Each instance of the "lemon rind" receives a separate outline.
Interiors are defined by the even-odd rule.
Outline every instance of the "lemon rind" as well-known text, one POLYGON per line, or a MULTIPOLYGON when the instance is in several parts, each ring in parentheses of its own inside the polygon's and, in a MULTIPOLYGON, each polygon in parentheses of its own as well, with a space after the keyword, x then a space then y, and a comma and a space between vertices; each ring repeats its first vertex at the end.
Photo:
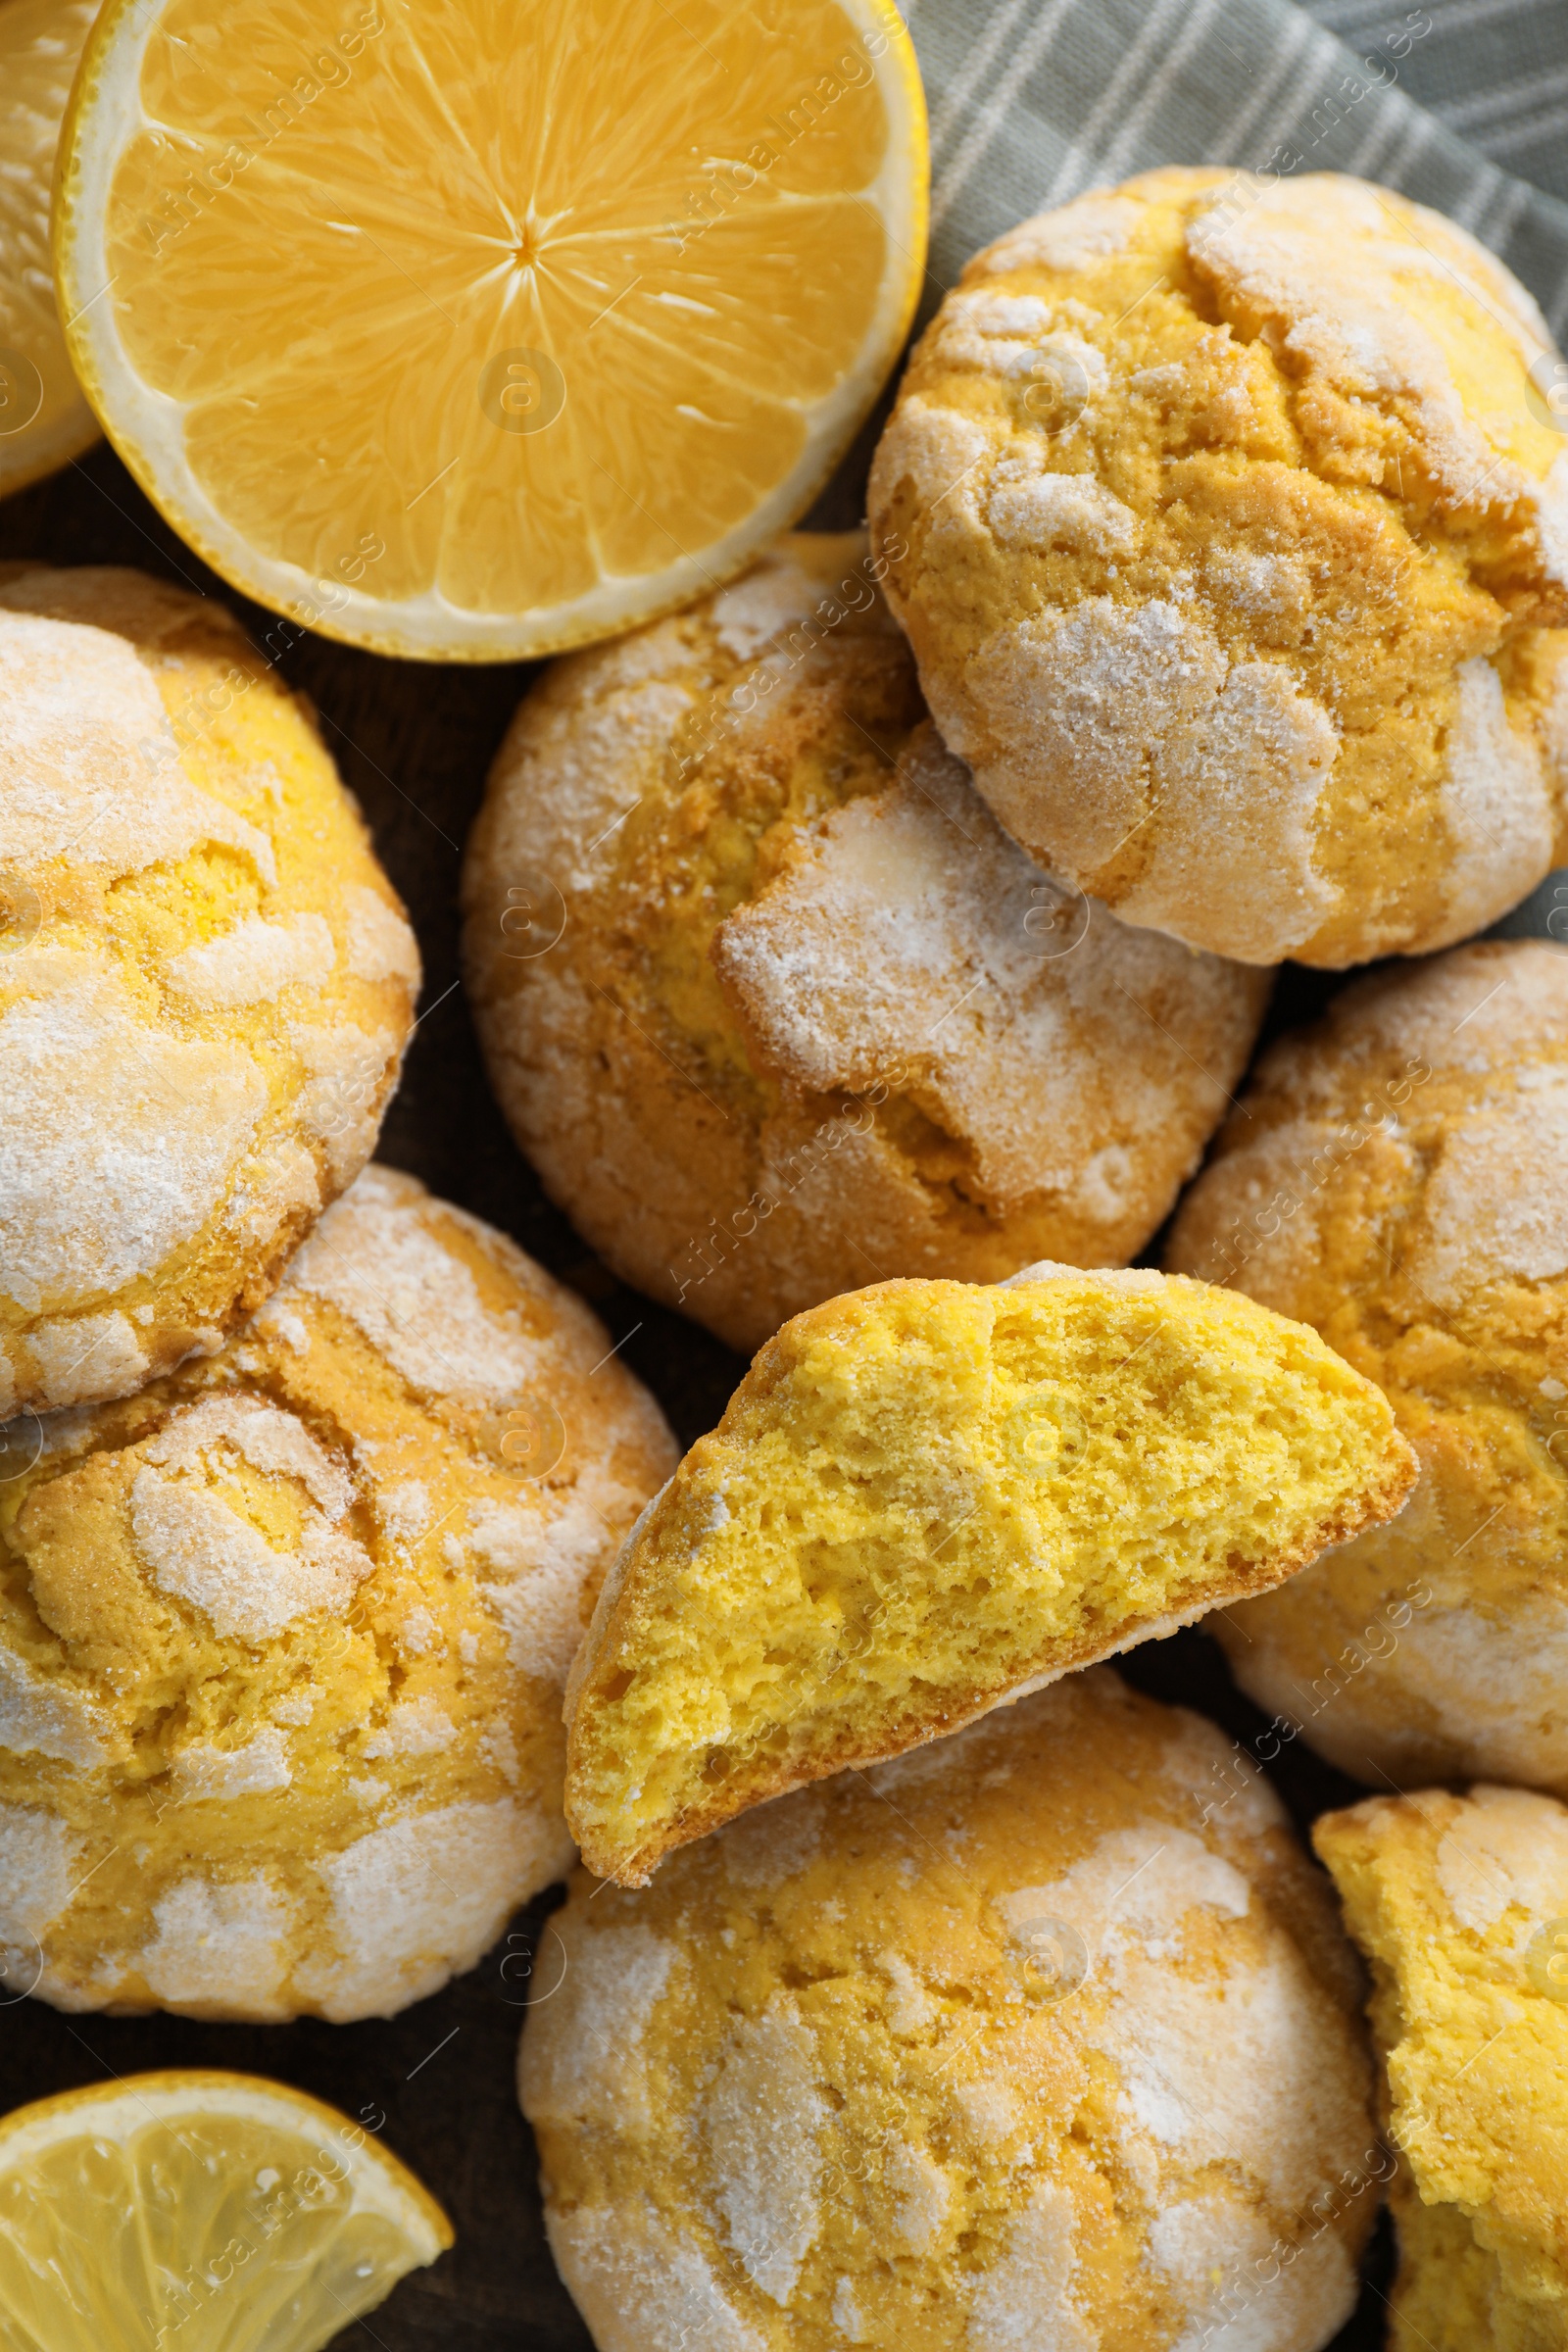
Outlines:
POLYGON ((453 2227, 438 2202, 402 2161, 362 2134, 359 2146, 342 2134, 362 2130, 348 2116, 307 2093, 263 2078, 193 2070, 166 2070, 54 2094, 0 2119, 0 2177, 89 2129, 93 2136, 121 2144, 153 2122, 172 2123, 219 2115, 308 2137, 314 2129, 331 2141, 325 2151, 344 2168, 354 2185, 353 2212, 373 2214, 400 2231, 422 2265, 431 2262, 454 2242, 453 2227))

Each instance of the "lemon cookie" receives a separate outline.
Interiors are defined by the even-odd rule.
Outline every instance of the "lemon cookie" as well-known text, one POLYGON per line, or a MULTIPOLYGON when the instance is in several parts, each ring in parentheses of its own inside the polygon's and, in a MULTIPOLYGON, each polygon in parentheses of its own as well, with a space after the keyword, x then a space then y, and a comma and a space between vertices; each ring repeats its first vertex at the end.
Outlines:
POLYGON ((973 260, 915 352, 873 466, 869 504, 893 608, 910 634, 933 715, 1008 829, 1046 865, 1097 895, 1125 918, 1233 957, 1342 966, 1387 953, 1437 949, 1479 929, 1530 891, 1568 845, 1568 460, 1538 387, 1555 360, 1542 315, 1512 275, 1456 224, 1381 187, 1321 172, 1267 184, 1233 171, 1164 169, 1028 220, 973 260))
POLYGON ((214 1359, 193 1361, 129 1400, 43 1420, 38 1457, 0 1490, 0 1940, 45 1999, 67 2009, 164 2007, 210 2018, 388 2015, 474 1962, 517 1903, 562 1872, 572 1854, 561 1808, 564 1683, 606 1559, 674 1459, 662 1418, 584 1307, 499 1235, 391 1171, 370 1168, 324 1217, 263 1310, 214 1359))
POLYGON ((1205 1812, 1200 1792, 1236 1761, 1230 1741, 1202 1719, 1133 1694, 1104 1669, 1085 1673, 916 1754, 791 1795, 674 1858, 647 1893, 594 1887, 580 1872, 537 1965, 540 1984, 560 1987, 530 2010, 520 2051, 521 2100, 538 2135, 552 2249, 601 2352, 672 2352, 693 2342, 736 2352, 825 2352, 846 2344, 908 2347, 906 2352, 1117 2352, 1243 2341, 1275 2352, 1315 2352, 1345 2320, 1388 2160, 1371 2132, 1355 1973, 1328 1895, 1261 1776, 1241 1779, 1232 1804, 1205 1812))
POLYGON ((369 1156, 410 1028, 419 967, 414 937, 305 706, 284 689, 220 606, 126 569, 0 568, 0 1414, 122 1396, 197 1350, 211 1351, 274 1284, 293 1247, 369 1156))
POLYGON ((1274 1047, 1178 1218, 1168 1259, 1177 1270, 1235 1285, 1269 1306, 1314 1325, 1340 1353, 1386 1390, 1423 1472, 1408 1509, 1269 1594, 1212 1622, 1239 1679, 1256 1701, 1363 1782, 1494 1777, 1568 1789, 1568 949, 1541 941, 1484 943, 1347 989, 1321 1026, 1274 1047))
POLYGON ((1159 1225, 1238 1080, 1267 997, 1263 976, 1117 922, 1103 907, 1052 884, 1004 833, 925 718, 908 651, 887 613, 860 535, 787 538, 744 580, 675 618, 556 666, 525 702, 497 761, 466 869, 467 977, 492 1078, 518 1141, 595 1249, 628 1280, 751 1350, 792 1313, 884 1274, 992 1280, 1040 1255, 1085 1263, 1125 1262, 1159 1225))
POLYGON ((568 1690, 567 1815, 589 1866, 628 1884, 644 1883, 662 1854, 760 1800, 832 1772, 897 1753, 1090 1661, 1171 1630, 1233 1596, 1274 1586, 1323 1549, 1400 1507, 1415 1472, 1383 1396, 1307 1331, 1225 1292, 1145 1271, 1091 1273, 1042 1265, 997 1287, 902 1280, 834 1300, 791 1321, 759 1355, 713 1434, 701 1440, 640 1523, 607 1582, 568 1690))
POLYGON ((1568 2343, 1568 1825, 1563 1805, 1539 1793, 1481 1784, 1462 1797, 1439 1789, 1371 1801, 1319 1819, 1312 1838, 1341 1889, 1348 1925, 1373 1969, 1372 2026, 1386 2068, 1382 2101, 1399 2160, 1390 2190, 1400 2247, 1389 2340, 1393 2352, 1557 2352, 1568 2343))

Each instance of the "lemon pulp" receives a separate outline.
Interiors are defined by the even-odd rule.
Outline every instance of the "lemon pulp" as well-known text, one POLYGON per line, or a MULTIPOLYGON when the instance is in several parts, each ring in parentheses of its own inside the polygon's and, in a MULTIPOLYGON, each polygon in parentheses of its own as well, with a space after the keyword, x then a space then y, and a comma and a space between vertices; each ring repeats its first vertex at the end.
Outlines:
POLYGON ((119 446, 167 513, 237 584, 336 633, 413 653, 508 656, 620 628, 710 585, 808 504, 896 358, 912 307, 923 252, 924 120, 907 37, 887 0, 112 0, 94 34, 65 140, 57 230, 62 294, 83 378, 119 446))
POLYGON ((172 2072, 126 2078, 43 2101, 0 2119, 0 2339, 14 2352, 317 2352, 354 2318, 374 2308, 408 2270, 433 2260, 454 2239, 444 2214, 412 2174, 348 2118, 287 2085, 234 2075, 172 2072))

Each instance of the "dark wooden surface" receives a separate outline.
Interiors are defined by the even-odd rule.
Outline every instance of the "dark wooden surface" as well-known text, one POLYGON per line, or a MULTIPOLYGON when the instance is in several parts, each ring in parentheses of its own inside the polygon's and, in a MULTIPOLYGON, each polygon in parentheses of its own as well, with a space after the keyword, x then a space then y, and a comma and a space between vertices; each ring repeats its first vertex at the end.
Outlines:
MULTIPOLYGON (((338 2339, 343 2352, 374 2342, 388 2352, 580 2352, 590 2341, 555 2274, 542 2232, 530 2138, 515 2105, 513 2062, 533 1985, 526 1970, 534 1933, 560 1895, 554 1891, 516 1920, 509 1936, 466 1978, 392 2021, 346 2026, 213 2027, 162 2015, 134 2021, 64 2016, 32 2001, 0 2009, 0 2110, 72 2086, 157 2066, 217 2066, 259 2072, 296 2083, 373 2125, 438 2194, 454 2218, 459 2242, 437 2265, 405 2280, 381 2309, 338 2339)), ((378 1153, 500 1227, 589 1299, 663 1406, 683 1446, 713 1425, 744 1365, 713 1339, 613 1281, 551 1205, 512 1144, 489 1095, 457 975, 457 892, 461 853, 490 760, 529 675, 527 666, 451 667, 397 662, 302 635, 279 667, 314 699, 344 776, 363 804, 386 866, 414 915, 425 959, 424 1010, 378 1153)), ((154 512, 102 444, 76 466, 0 506, 0 556, 133 564, 220 596, 260 635, 272 621, 209 574, 154 512)), ((1234 1688, 1216 1645, 1193 1630, 1131 1653, 1120 1670, 1147 1691, 1200 1707, 1245 1741, 1264 1721, 1234 1688)), ((1358 1793, 1352 1784, 1296 1746, 1272 1774, 1299 1823, 1358 1793)), ((1382 2342, 1389 2251, 1380 2230, 1359 2310, 1337 2341, 1342 2352, 1369 2352, 1382 2342)), ((1326 978, 1287 966, 1278 987, 1269 1032, 1315 1011, 1333 989, 1326 978)), ((812 520, 838 527, 856 518, 860 476, 853 461, 812 520)))

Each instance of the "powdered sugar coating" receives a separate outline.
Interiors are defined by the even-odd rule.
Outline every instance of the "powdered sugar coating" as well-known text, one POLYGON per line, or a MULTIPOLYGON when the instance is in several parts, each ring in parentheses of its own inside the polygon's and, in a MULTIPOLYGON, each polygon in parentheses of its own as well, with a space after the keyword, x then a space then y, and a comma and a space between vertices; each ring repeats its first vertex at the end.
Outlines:
POLYGON ((401 1059, 402 1038, 385 1030, 368 1031, 351 1022, 324 1029, 290 1023, 289 1037, 309 1077, 299 1096, 299 1115, 305 1135, 321 1149, 334 1187, 342 1188, 364 1164, 374 1145, 382 1102, 401 1059))
POLYGON ((298 1418, 257 1398, 209 1397, 173 1419, 147 1447, 130 1486, 130 1521, 135 1544, 156 1585, 197 1606, 217 1633, 255 1642, 272 1638, 296 1620, 324 1610, 341 1616, 374 1562, 342 1523, 356 1492, 343 1466, 330 1460, 298 1418), (226 1446, 272 1482, 290 1482, 307 1493, 295 1546, 281 1550, 245 1515, 243 1494, 225 1475, 221 1450, 226 1446))
POLYGON ((656 2007, 664 1994, 677 1954, 673 1946, 644 1926, 631 1925, 608 1929, 588 1940, 561 1983, 571 2020, 566 2032, 524 2041, 519 2063, 525 2101, 535 2117, 578 2128, 597 2125, 612 2129, 625 2118, 634 2128, 651 2123, 646 2082, 638 2062, 641 2042, 656 2007))
POLYGON ((1086 1218, 1118 1213, 1122 1181, 1141 1175, 1132 1151, 1113 1171, 1115 1146, 1180 1122, 1193 1092, 1193 1063, 1237 1004, 1232 974, 1216 960, 1136 932, 1052 885, 1000 827, 929 727, 913 737, 894 786, 839 808, 760 895, 718 926, 712 958, 758 1056, 805 1089, 862 1093, 890 1066, 921 1064, 942 1125, 970 1143, 982 1182, 1000 1204, 1018 1203, 1045 1185, 1078 1202, 1086 1218), (1174 1034, 1143 1009, 1156 994, 1181 1005, 1174 1034))
POLYGON ((1126 556, 1136 551, 1141 533, 1136 515, 1102 485, 1086 476, 1032 471, 1022 460, 1003 460, 993 468, 987 514, 993 531, 1003 545, 1045 551, 1054 544, 1085 547, 1109 556, 1126 556))
MULTIPOLYGON (((113 1313, 53 1318, 33 1325, 26 1344, 37 1375, 60 1406, 69 1407, 106 1395, 131 1391, 147 1377, 151 1368, 136 1330, 122 1313, 113 1313)), ((14 1410, 19 1398, 13 1386, 6 1409, 14 1410)))
POLYGON ((0 1946, 22 1948, 41 1937, 70 1903, 81 1844, 59 1817, 47 1810, 6 1803, 0 1810, 0 1946))
MULTIPOLYGON (((332 970, 336 953, 329 925, 320 916, 304 914, 287 924, 267 923, 258 916, 247 916, 230 931, 210 942, 181 952, 169 964, 169 978, 179 994, 207 1006, 233 1006, 274 1000, 286 987, 320 988, 332 970)), ((382 971, 361 976, 383 977, 382 971)))
POLYGON ((1517 1905, 1532 1921, 1561 1917, 1568 1908, 1568 1817, 1561 1806, 1532 1791, 1482 1785, 1475 1786, 1449 1820, 1435 1852, 1436 1873, 1456 1925, 1482 1934, 1517 1905))
POLYGON ((1102 2003, 1089 2037, 1115 2067, 1129 2129, 1143 2133, 1156 2154, 1177 2156, 1195 2172, 1245 2158, 1278 2211, 1297 2209, 1310 2196, 1323 2138, 1335 2130, 1344 2084, 1332 2084, 1324 2100, 1315 2052, 1300 2027, 1310 2009, 1310 1975, 1298 1955, 1278 1945, 1211 1983, 1195 1983, 1184 1963, 1200 1947, 1193 1932, 1198 1921, 1245 1920, 1252 1892, 1243 1873, 1193 1834, 1162 1822, 1146 1832, 1112 1832, 1058 1881, 1006 1895, 997 1906, 1014 1932, 1029 1919, 1064 1921, 1083 1938, 1090 1978, 1102 2003), (1217 2048, 1228 2053, 1223 2069, 1213 2063, 1217 2048))
POLYGON ((275 857, 267 835, 192 785, 180 766, 176 743, 154 678, 125 640, 103 629, 0 609, 0 860, 25 870, 68 857, 117 877, 180 857, 201 843, 220 843, 243 852, 266 883, 276 879, 275 857))
POLYGON ((1528 370, 1551 351, 1546 326, 1526 291, 1462 229, 1388 191, 1330 172, 1262 180, 1217 170, 1163 170, 1026 222, 973 261, 918 346, 873 466, 868 510, 935 719, 1007 827, 1040 859, 1123 914, 1212 951, 1265 963, 1291 954, 1328 966, 1449 944, 1523 897, 1568 844, 1554 714, 1568 590, 1561 445, 1531 413, 1528 370))
POLYGON ((1457 870, 1449 891, 1449 937, 1463 937, 1486 924, 1497 909, 1524 897, 1552 862, 1559 821, 1559 801, 1538 732, 1510 726, 1501 681, 1490 662, 1475 657, 1456 672, 1457 702, 1447 745, 1447 770, 1443 789, 1443 810, 1454 847, 1457 870))
POLYGON ((193 1741, 176 1751, 171 1770, 177 1800, 231 1802, 237 1798, 287 1788, 293 1779, 284 1736, 277 1726, 265 1726, 239 1746, 226 1748, 210 1741, 193 1741))
MULTIPOLYGON (((860 536, 790 535, 743 580, 675 619, 555 666, 521 709, 494 771, 465 881, 469 988, 502 1104, 547 1185, 603 1255, 642 1288, 752 1348, 792 1313, 878 1274, 928 1273, 990 1280, 1040 1254, 1101 1263, 1130 1256, 1164 1213, 1238 1074, 1268 985, 1255 971, 1187 953, 1118 924, 1009 843, 929 725, 860 536)), ((1121 546, 1129 526, 1108 490, 1019 464, 995 489, 1014 501, 1018 531, 1053 528, 1121 546)), ((918 453, 934 508, 960 506, 979 428, 944 410, 918 453)), ((1027 325, 1033 314, 974 304, 963 330, 989 342, 1027 325)))
POLYGON ((1205 2352, 1216 2344, 1226 2352, 1313 2352, 1330 2338, 1356 2296, 1360 2285, 1343 2241, 1329 2231, 1308 2240, 1288 2268, 1281 2264, 1268 2223, 1220 2189, 1206 2197, 1172 2206, 1157 2218, 1151 2236, 1151 2259, 1190 2301, 1191 2316, 1169 2352, 1205 2352))
POLYGON ((713 2177, 712 2200, 731 2245, 748 2277, 776 2304, 789 2305, 805 2258, 820 2228, 820 2160, 817 2141, 829 2108, 818 2084, 818 2063, 813 2038, 788 1994, 775 1994, 760 2019, 737 2022, 704 2104, 701 2123, 713 2177))
POLYGON ((1561 1185, 1568 1158, 1568 1068, 1564 1068, 1549 1087, 1533 1090, 1526 1099, 1458 1125, 1448 1135, 1428 1188, 1422 1219, 1405 1265, 1405 1279, 1416 1293, 1441 1306, 1453 1306, 1469 1288, 1510 1277, 1539 1282, 1568 1273, 1568 1201, 1561 1185))
POLYGON ((242 2015, 260 2020, 273 2020, 287 2014, 279 1998, 287 1964, 288 1907, 265 1875, 233 1883, 193 1876, 178 1881, 154 1908, 155 1936, 137 1955, 137 1970, 155 1997, 189 2014, 242 2015))
POLYGON ((1332 717, 1285 672, 1266 662, 1231 663, 1213 631, 1161 598, 1130 611, 1100 596, 1055 618, 1018 622, 997 633, 970 666, 986 710, 987 737, 965 726, 960 711, 939 708, 953 739, 974 761, 977 783, 1014 833, 1075 877, 1108 866, 1134 832, 1157 812, 1157 833, 1136 887, 1117 896, 1124 917, 1244 960, 1268 963, 1312 937, 1333 906, 1332 894, 1314 865, 1312 846, 1316 809, 1340 747, 1332 717), (1048 846, 1029 811, 1048 786, 1055 804, 1048 846))
POLYGON ((408 1209, 404 1181, 372 1168, 293 1261, 279 1295, 282 1302, 299 1290, 326 1299, 345 1313, 415 1390, 429 1396, 448 1396, 490 1406, 509 1403, 550 1369, 548 1352, 524 1331, 517 1313, 505 1320, 485 1308, 472 1276, 408 1209))
POLYGON ((1041 2182, 1012 2224, 1004 2260, 982 2279, 970 2303, 965 2342, 976 2352, 1026 2352, 1032 2345, 1048 2342, 1060 2352, 1097 2352, 1098 2334, 1087 2328, 1073 2288, 1076 2266, 1074 2238, 1075 2213, 1072 2198, 1059 2186, 1041 2182))
POLYGON ((1560 1323, 1568 1283, 1568 950, 1544 940, 1478 944, 1346 990, 1320 1028, 1275 1046, 1178 1219, 1168 1262, 1186 1272, 1230 1282, 1278 1311, 1309 1322, 1384 1388, 1423 1465, 1418 1488, 1400 1518, 1309 1568, 1279 1594, 1245 1604, 1215 1627, 1245 1687, 1348 1771, 1411 1781, 1483 1775, 1568 1789, 1568 1716, 1559 1680, 1568 1625, 1561 1533, 1568 1504, 1568 1379, 1560 1323))
POLYGON ((324 1215, 311 1247, 317 1255, 229 1346, 125 1402, 54 1420, 0 1557, 0 1804, 49 1795, 92 1891, 50 1926, 42 1994, 68 2007, 163 2004, 207 2017, 388 2014, 471 1965, 519 1903, 566 1867, 571 1849, 561 1808, 563 1686, 600 1576, 630 1520, 674 1458, 663 1424, 586 1309, 499 1236, 389 1170, 371 1170, 324 1215), (520 1367, 559 1416, 565 1440, 558 1460, 520 1477, 509 1450, 520 1367))
POLYGON ((541 2150, 551 2242, 598 2342, 676 2348, 660 2316, 678 2307, 702 2342, 897 2342, 917 2317, 942 2314, 942 2342, 995 2352, 1090 2352, 1109 2341, 1197 2348, 1228 2334, 1258 2352, 1318 2352, 1354 2303, 1355 2261, 1379 2199, 1354 1982, 1325 1895, 1274 1806, 1222 1819, 1201 1801, 1232 1752, 1214 1726, 1138 1698, 1095 1669, 875 1773, 841 1775, 743 1818, 666 1861, 647 1891, 631 1893, 579 1875, 558 1927, 560 1986, 529 2015, 518 2081, 541 2150), (1077 1937, 1085 1966, 1051 1973, 1077 1937), (618 2274, 607 2249, 637 2249, 618 2274))
POLYGON ((637 1499, 624 1488, 583 1464, 573 1493, 562 1498, 545 1492, 521 1505, 487 1500, 470 1506, 466 1549, 484 1600, 506 1632, 510 1658, 516 1670, 563 1688, 583 1635, 582 1596, 590 1570, 603 1557, 608 1527, 624 1523, 626 1508, 637 1499))
POLYGON ((175 1414, 144 1451, 148 1462, 178 1471, 204 1466, 207 1447, 224 1443, 262 1473, 294 1478, 302 1485, 324 1515, 339 1519, 353 1500, 354 1487, 343 1465, 331 1457, 297 1417, 254 1396, 211 1396, 175 1414))
POLYGON ((571 1846, 562 1828, 534 1804, 506 1799, 486 1804, 464 1803, 424 1812, 368 1833, 318 1868, 331 1897, 329 1932, 341 1957, 310 1962, 295 1975, 330 2021, 392 2013, 434 1990, 452 1975, 472 1966, 515 1904, 519 1887, 548 1884, 568 1862, 571 1846))
POLYGON ((0 1340, 11 1367, 11 1404, 52 1407, 123 1395, 221 1336, 266 1290, 315 1214, 368 1156, 408 1025, 418 971, 387 942, 406 930, 314 726, 218 606, 124 570, 18 568, 0 584, 0 855, 10 876, 13 952, 0 971, 0 1079, 10 1107, 0 1158, 0 1340), (363 942, 379 922, 370 967, 363 942))
POLYGON ((0 1745, 17 1753, 34 1753, 87 1769, 110 1761, 118 1744, 111 1717, 80 1690, 60 1688, 52 1679, 32 1669, 21 1655, 0 1648, 0 1745))
POLYGON ((28 956, 8 975, 16 991, 0 1019, 0 1085, 10 1107, 0 1148, 0 1227, 6 1242, 0 1278, 8 1296, 28 1311, 105 1294, 151 1273, 213 1215, 267 1104, 267 1088, 252 1055, 236 1045, 187 1040, 145 1028, 118 972, 80 956, 28 956))
POLYGON ((766 2352, 766 2336, 742 2321, 720 2289, 700 2244, 671 2231, 649 2204, 638 2210, 608 2217, 590 2210, 546 2217, 551 2245, 559 2270, 592 2329, 599 2352, 677 2352, 699 2341, 707 2352, 766 2352))
POLYGON ((353 885, 344 894, 348 914, 348 962, 357 977, 370 982, 396 977, 416 991, 420 975, 417 944, 409 925, 383 896, 362 885, 353 885))

